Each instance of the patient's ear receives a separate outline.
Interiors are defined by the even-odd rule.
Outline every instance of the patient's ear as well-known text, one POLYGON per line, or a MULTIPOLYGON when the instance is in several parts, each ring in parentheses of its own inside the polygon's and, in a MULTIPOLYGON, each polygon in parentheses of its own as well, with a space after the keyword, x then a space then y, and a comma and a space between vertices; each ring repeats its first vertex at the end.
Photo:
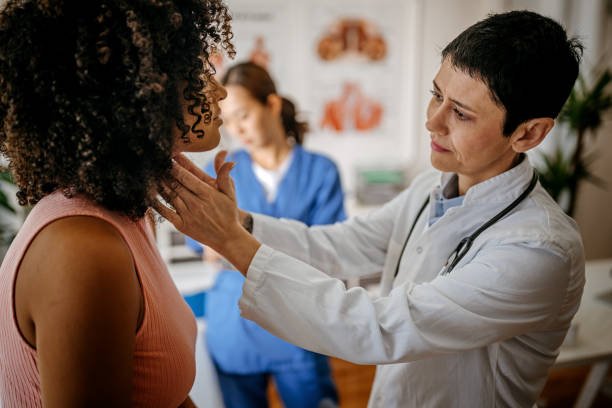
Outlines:
POLYGON ((546 118, 534 118, 520 124, 510 137, 510 141, 513 149, 518 153, 522 153, 532 149, 541 143, 554 125, 554 119, 544 117, 546 118))
POLYGON ((267 108, 271 111, 274 116, 276 116, 280 117, 282 112, 282 97, 276 94, 269 94, 267 98, 266 105, 267 108))

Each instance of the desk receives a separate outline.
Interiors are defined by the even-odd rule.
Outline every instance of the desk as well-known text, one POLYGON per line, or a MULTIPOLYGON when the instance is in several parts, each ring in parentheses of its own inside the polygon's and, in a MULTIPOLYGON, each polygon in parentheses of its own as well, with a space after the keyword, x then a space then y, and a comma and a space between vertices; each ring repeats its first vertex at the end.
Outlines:
POLYGON ((581 303, 572 323, 576 328, 575 341, 561 347, 560 353, 553 368, 559 368, 582 365, 593 365, 574 408, 586 408, 591 405, 612 363, 612 304, 602 300, 598 296, 612 291, 612 259, 605 260, 589 261, 586 265, 586 282, 581 303))
MULTIPOLYGON (((205 344, 206 323, 203 318, 197 318, 198 330, 195 356, 196 358, 196 375, 194 383, 189 395, 197 407, 224 408, 215 370, 205 344)), ((217 275, 217 270, 202 261, 197 261, 193 262, 189 262, 169 264, 168 269, 179 291, 183 297, 189 297, 201 293, 213 286, 217 275)))

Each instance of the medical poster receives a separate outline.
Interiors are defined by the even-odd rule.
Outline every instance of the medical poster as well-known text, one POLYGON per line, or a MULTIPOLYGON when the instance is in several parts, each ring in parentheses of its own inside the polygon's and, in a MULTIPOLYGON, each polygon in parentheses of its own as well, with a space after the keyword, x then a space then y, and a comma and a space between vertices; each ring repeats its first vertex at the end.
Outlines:
POLYGON ((387 136, 399 127, 398 113, 401 97, 397 92, 401 75, 399 71, 401 46, 398 42, 401 34, 400 17, 393 7, 374 5, 322 3, 312 9, 310 20, 310 71, 312 78, 309 99, 309 106, 314 114, 314 126, 316 133, 343 136, 387 136))

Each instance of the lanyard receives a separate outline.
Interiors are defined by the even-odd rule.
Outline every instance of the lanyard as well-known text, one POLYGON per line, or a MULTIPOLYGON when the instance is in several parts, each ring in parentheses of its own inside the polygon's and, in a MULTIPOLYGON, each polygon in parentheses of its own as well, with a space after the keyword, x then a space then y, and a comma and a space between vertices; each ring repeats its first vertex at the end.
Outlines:
MULTIPOLYGON (((450 273, 466 254, 470 249, 475 239, 484 231, 502 218, 515 208, 532 192, 536 185, 538 180, 537 172, 534 170, 532 178, 527 188, 511 203, 501 211, 485 223, 473 233, 469 236, 461 239, 455 250, 450 254, 441 272, 442 275, 450 273)), ((417 214, 410 229, 399 256, 394 275, 395 278, 398 273, 402 257, 408 242, 417 223, 424 210, 429 202, 429 195, 417 214)))

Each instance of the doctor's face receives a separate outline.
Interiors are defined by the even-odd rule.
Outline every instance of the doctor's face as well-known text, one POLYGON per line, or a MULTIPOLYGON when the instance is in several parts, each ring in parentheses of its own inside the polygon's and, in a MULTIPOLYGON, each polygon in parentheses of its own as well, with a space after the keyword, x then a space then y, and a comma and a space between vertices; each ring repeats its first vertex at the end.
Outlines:
POLYGON ((504 136, 502 131, 505 118, 505 110, 494 102, 487 86, 482 82, 457 69, 446 59, 443 63, 433 82, 432 97, 428 107, 426 127, 430 132, 431 144, 431 162, 434 167, 444 172, 456 172, 459 176, 460 194, 464 194, 471 186, 502 173, 511 168, 517 155, 511 144, 511 138, 504 136))
POLYGON ((247 88, 237 85, 227 85, 227 98, 221 104, 225 128, 245 146, 249 150, 267 146, 272 142, 271 136, 273 132, 271 124, 280 119, 273 114, 271 107, 266 104, 262 104, 259 100, 255 99, 247 88))

